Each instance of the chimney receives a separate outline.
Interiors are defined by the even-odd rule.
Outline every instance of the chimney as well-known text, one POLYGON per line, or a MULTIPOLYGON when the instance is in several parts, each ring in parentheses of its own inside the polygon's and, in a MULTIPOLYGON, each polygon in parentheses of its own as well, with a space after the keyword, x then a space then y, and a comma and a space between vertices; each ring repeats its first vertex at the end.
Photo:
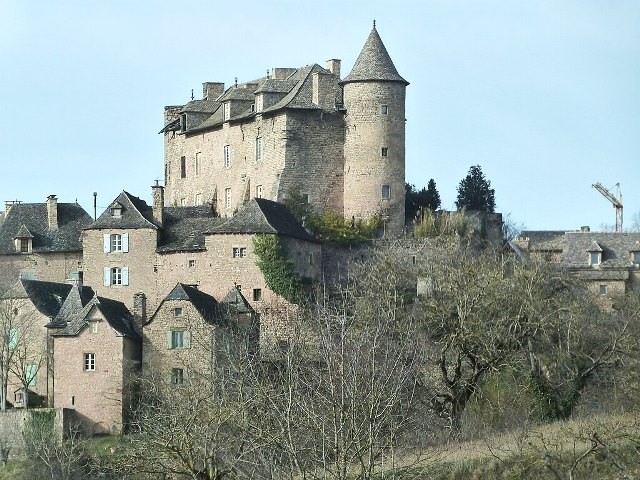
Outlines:
POLYGON ((325 68, 328 70, 339 79, 340 79, 341 60, 337 59, 330 59, 326 61, 325 68))
POLYGON ((202 84, 203 88, 203 99, 211 100, 215 100, 224 93, 224 83, 216 82, 205 82, 202 84))
POLYGON ((133 313, 135 324, 140 327, 146 322, 146 296, 143 292, 139 292, 133 295, 133 313))
POLYGON ((160 185, 158 180, 155 180, 155 185, 152 186, 153 208, 153 219, 159 226, 163 226, 163 218, 164 196, 164 187, 160 185))
POLYGON ((57 199, 55 195, 49 195, 47 198, 47 202, 48 228, 51 230, 58 230, 58 216, 57 199))
POLYGON ((315 72, 312 76, 312 102, 321 108, 327 110, 333 110, 336 108, 337 84, 336 78, 331 74, 320 72, 315 72))
POLYGON ((70 274, 69 283, 74 286, 77 286, 80 293, 82 293, 83 287, 83 272, 81 271, 77 271, 75 272, 71 272, 70 274))

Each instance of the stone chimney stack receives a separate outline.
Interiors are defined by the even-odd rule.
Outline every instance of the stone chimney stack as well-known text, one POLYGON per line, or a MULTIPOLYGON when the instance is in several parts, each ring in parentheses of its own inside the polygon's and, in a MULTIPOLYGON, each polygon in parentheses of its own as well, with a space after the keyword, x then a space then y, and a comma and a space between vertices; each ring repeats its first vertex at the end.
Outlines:
POLYGON ((47 198, 47 202, 48 228, 51 230, 58 230, 58 216, 57 199, 55 195, 49 195, 47 198))
POLYGON ((326 61, 325 68, 328 70, 339 79, 340 79, 340 75, 341 61, 340 59, 330 59, 326 61))
POLYGON ((146 314, 147 316, 146 307, 146 296, 143 292, 139 292, 134 294, 133 301, 133 314, 135 323, 139 328, 147 321, 146 314))
POLYGON ((164 196, 164 187, 160 185, 158 180, 155 180, 155 185, 152 186, 153 208, 153 219, 159 226, 163 226, 163 218, 164 196))
POLYGON ((214 100, 220 96, 224 93, 224 83, 218 82, 205 82, 201 85, 203 85, 203 99, 214 100))

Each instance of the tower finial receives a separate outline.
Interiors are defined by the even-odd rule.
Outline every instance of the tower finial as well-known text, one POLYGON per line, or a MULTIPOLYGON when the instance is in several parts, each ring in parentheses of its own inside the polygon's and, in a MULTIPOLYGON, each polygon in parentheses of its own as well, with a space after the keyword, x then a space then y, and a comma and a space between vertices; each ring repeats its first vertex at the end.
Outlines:
POLYGON ((373 23, 373 27, 375 30, 376 25, 376 21, 374 18, 373 23))

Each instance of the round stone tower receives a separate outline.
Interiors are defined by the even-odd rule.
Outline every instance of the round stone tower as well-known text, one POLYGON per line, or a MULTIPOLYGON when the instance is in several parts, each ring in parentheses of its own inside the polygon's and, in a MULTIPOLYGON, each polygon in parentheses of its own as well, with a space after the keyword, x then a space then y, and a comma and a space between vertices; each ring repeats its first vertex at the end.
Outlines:
POLYGON ((344 106, 346 110, 345 120, 344 169, 344 218, 366 219, 380 213, 384 224, 386 235, 400 236, 404 229, 405 195, 405 93, 408 82, 399 75, 375 27, 375 24, 349 75, 342 81, 344 106))

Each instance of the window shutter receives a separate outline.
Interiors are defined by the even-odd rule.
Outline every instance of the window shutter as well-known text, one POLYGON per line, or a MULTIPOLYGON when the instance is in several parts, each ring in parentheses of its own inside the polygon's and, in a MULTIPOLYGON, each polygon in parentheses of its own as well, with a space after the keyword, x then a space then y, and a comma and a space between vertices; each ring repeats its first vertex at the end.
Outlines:
POLYGON ((122 285, 129 285, 129 276, 128 267, 124 267, 121 269, 122 279, 122 285))
POLYGON ((110 286, 111 284, 111 271, 110 267, 104 267, 104 286, 110 286))
POLYGON ((190 348, 191 346, 191 338, 190 331, 184 331, 183 336, 183 340, 184 348, 190 348))
POLYGON ((129 250, 129 235, 125 233, 126 234, 122 234, 121 238, 122 242, 122 251, 124 252, 128 252, 129 250))
POLYGON ((107 253, 111 251, 111 242, 110 235, 108 234, 104 234, 103 237, 103 250, 106 254, 107 253))
POLYGON ((167 331, 166 334, 166 347, 167 349, 171 349, 172 347, 172 331, 167 331))

